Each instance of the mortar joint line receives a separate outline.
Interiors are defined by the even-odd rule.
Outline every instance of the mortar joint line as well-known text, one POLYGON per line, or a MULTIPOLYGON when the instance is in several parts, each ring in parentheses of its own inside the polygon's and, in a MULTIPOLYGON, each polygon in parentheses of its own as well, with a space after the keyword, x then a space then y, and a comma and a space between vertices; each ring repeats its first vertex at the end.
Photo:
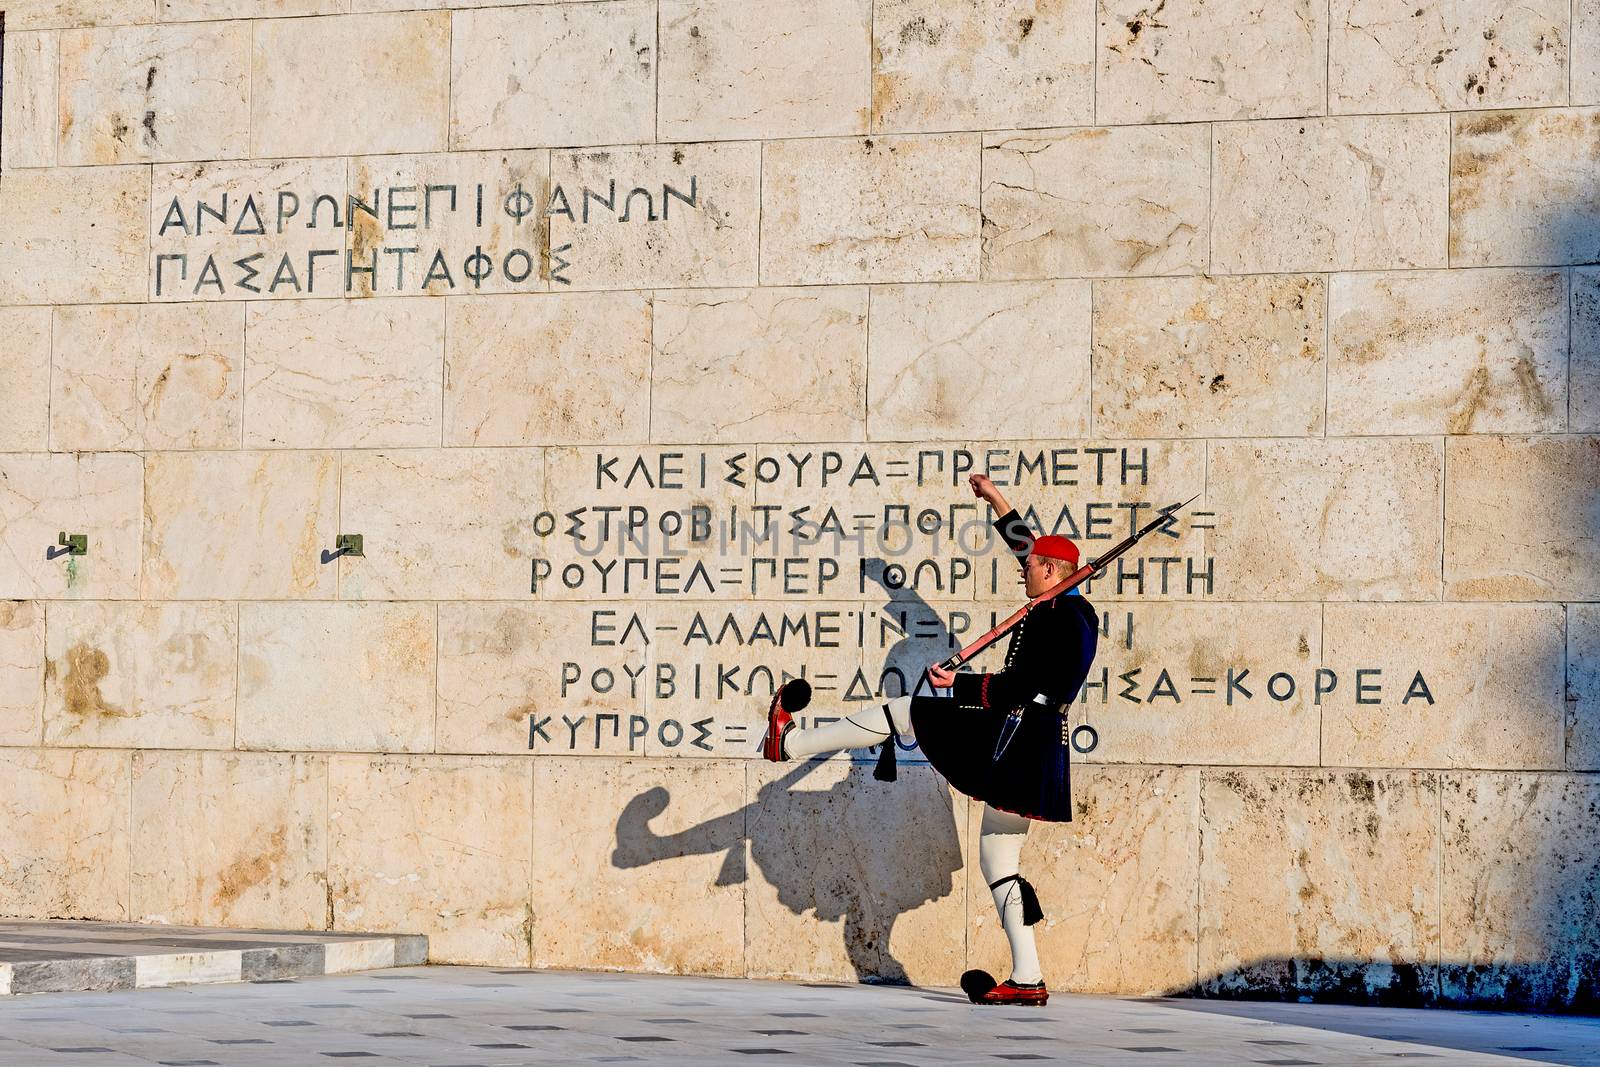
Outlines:
POLYGON ((877 65, 876 34, 876 0, 868 0, 867 57, 866 97, 868 102, 867 113, 867 135, 871 136, 876 131, 876 104, 874 88, 877 65))
POLYGON ((661 143, 661 120, 660 91, 662 56, 662 44, 660 0, 656 0, 654 11, 655 17, 654 92, 654 140, 657 144, 661 143))
POLYGON ((1570 611, 1571 605, 1563 603, 1562 608, 1563 623, 1561 648, 1562 656, 1561 689, 1561 736, 1563 753, 1562 766, 1564 771, 1571 772, 1570 735, 1570 727, 1576 727, 1576 718, 1572 719, 1569 728, 1569 714, 1575 715, 1576 706, 1569 712, 1570 672, 1571 668, 1570 657, 1571 627, 1570 611))
POLYGON ((1322 437, 1326 440, 1330 435, 1331 409, 1331 364, 1333 357, 1333 350, 1331 344, 1331 315, 1332 309, 1331 292, 1333 280, 1333 272, 1323 274, 1323 293, 1324 343, 1323 352, 1324 374, 1324 420, 1322 437))
POLYGON ((862 432, 865 442, 869 443, 873 441, 870 424, 870 369, 871 365, 870 348, 873 286, 868 284, 865 288, 865 314, 863 334, 863 383, 860 404, 862 419, 862 432))
POLYGON ((1325 52, 1324 115, 1332 118, 1331 97, 1331 57, 1333 33, 1332 14, 1332 0, 1327 0, 1325 7, 1326 18, 1325 25, 1325 52))
POLYGON ((1209 123, 1207 127, 1207 137, 1208 153, 1206 238, 1207 246, 1206 276, 1215 277, 1214 245, 1216 185, 1218 181, 1215 162, 1215 148, 1218 131, 1215 123, 1209 123))
POLYGON ((454 150, 454 68, 455 64, 453 38, 455 10, 449 10, 448 16, 446 62, 447 91, 446 98, 446 122, 444 132, 444 150, 448 152, 454 150))
POLYGON ((1566 296, 1567 352, 1567 378, 1565 430, 1569 433, 1573 431, 1572 410, 1573 384, 1574 313, 1578 280, 1578 272, 1574 267, 1570 267, 1565 270, 1566 282, 1565 290, 1566 296))
POLYGON ((1090 125, 1099 126, 1098 107, 1099 27, 1100 9, 1100 4, 1097 0, 1091 9, 1092 29, 1090 125))

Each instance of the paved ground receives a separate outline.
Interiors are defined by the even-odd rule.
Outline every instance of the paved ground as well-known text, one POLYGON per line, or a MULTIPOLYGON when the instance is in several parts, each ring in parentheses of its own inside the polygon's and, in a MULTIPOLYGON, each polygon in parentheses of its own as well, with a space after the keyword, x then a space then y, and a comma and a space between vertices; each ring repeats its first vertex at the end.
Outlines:
POLYGON ((1600 1019, 1195 1001, 1057 997, 1044 1009, 976 1008, 952 992, 899 987, 815 986, 735 980, 418 967, 346 975, 179 988, 18 996, 0 1001, 0 1063, 7 1067, 43 1065, 311 1065, 346 1060, 432 1065, 669 1062, 692 1064, 846 1064, 876 1067, 916 1064, 1063 1062, 1092 1065, 1257 1064, 1275 1065, 1432 1063, 1454 1065, 1529 1063, 1600 1064, 1600 1019))

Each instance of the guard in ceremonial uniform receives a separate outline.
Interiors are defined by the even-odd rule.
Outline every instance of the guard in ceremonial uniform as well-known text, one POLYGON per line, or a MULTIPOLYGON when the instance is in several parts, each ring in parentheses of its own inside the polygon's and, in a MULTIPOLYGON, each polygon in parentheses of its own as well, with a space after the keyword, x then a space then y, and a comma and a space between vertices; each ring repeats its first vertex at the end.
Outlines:
MULTIPOLYGON (((1012 630, 1002 670, 984 674, 929 668, 928 677, 935 688, 949 690, 949 696, 900 697, 821 727, 798 729, 792 715, 809 701, 810 685, 794 680, 780 690, 771 706, 763 753, 770 760, 798 759, 840 750, 882 745, 888 761, 898 738, 915 739, 932 766, 960 791, 984 804, 978 857, 1012 951, 1011 979, 989 988, 967 990, 977 1003, 1044 1004, 1048 998, 1031 927, 1043 917, 1036 894, 1019 872, 1019 858, 1030 820, 1071 821, 1068 709, 1090 669, 1097 645, 1098 621, 1093 607, 1075 589, 1039 604, 1012 630)), ((1028 598, 1034 598, 1063 582, 1079 568, 1079 551, 1070 540, 1056 535, 1036 537, 985 475, 971 476, 973 493, 992 507, 995 529, 1021 561, 1028 598)))

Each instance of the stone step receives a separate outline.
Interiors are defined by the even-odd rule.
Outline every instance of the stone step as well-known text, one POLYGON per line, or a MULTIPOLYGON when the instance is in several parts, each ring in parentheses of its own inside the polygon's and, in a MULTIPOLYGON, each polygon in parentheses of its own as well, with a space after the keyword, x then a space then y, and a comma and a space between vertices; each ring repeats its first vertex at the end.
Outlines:
POLYGON ((29 993, 117 990, 193 984, 275 980, 424 964, 428 961, 426 936, 335 932, 302 932, 180 927, 65 920, 45 921, 0 921, 0 996, 29 993))

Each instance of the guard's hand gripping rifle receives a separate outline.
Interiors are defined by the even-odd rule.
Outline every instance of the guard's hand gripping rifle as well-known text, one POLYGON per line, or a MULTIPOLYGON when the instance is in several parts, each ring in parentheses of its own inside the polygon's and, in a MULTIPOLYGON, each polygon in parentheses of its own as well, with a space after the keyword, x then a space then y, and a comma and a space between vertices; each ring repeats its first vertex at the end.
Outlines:
POLYGON ((1176 512, 1196 498, 1161 509, 1159 516, 1090 563, 1083 565, 1064 580, 1028 602, 992 629, 938 665, 943 670, 954 671, 1011 631, 1034 608, 1063 594, 1103 572, 1110 563, 1124 554, 1148 534, 1173 524, 1176 512))

